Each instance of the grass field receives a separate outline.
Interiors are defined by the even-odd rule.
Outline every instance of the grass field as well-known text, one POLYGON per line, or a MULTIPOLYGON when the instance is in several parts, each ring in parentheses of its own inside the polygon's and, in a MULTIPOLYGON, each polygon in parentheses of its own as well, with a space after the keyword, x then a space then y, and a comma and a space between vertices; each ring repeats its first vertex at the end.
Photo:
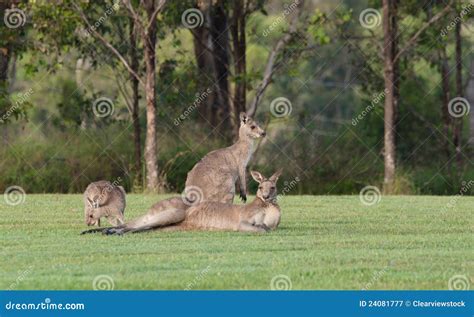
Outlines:
MULTIPOLYGON (((167 233, 153 232, 121 236, 79 235, 84 228, 81 195, 48 195, 27 195, 25 203, 15 206, 8 206, 0 199, 1 289, 92 289, 94 279, 99 288, 113 285, 117 289, 271 289, 272 278, 275 287, 304 289, 448 289, 448 280, 460 274, 472 289, 474 276, 473 227, 474 197, 458 197, 453 203, 453 197, 400 196, 385 197, 375 206, 364 206, 357 196, 287 196, 281 198, 282 218, 280 226, 276 231, 266 234, 249 234, 230 232, 183 232, 167 233)), ((138 216, 152 204, 166 196, 132 195, 127 196, 126 219, 138 216)))

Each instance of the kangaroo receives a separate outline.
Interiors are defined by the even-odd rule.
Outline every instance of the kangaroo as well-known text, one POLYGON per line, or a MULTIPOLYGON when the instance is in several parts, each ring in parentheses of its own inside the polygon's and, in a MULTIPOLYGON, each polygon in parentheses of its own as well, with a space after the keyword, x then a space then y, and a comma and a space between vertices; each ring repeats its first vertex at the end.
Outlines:
POLYGON ((265 232, 275 229, 280 224, 281 212, 277 202, 277 193, 276 184, 278 179, 281 174, 280 170, 267 179, 260 173, 255 171, 251 171, 252 176, 259 184, 255 199, 251 203, 244 205, 235 205, 227 203, 217 202, 203 202, 195 206, 190 207, 186 212, 186 216, 183 222, 163 229, 167 231, 176 230, 223 230, 247 232, 265 232))
MULTIPOLYGON (((152 206, 146 214, 120 227, 125 231, 148 230, 152 228, 166 226, 184 220, 188 207, 206 201, 216 201, 226 203, 232 203, 235 195, 235 183, 239 179, 240 195, 242 199, 246 203, 246 167, 254 151, 255 140, 266 135, 265 131, 251 118, 242 112, 240 118, 239 138, 237 142, 226 148, 216 150, 209 153, 200 160, 188 174, 182 198, 175 197, 159 202, 152 206)), ((92 229, 81 233, 90 233, 103 231, 92 229)))
POLYGON ((105 217, 111 225, 116 226, 124 223, 124 210, 126 205, 125 192, 124 188, 121 186, 117 186, 107 181, 98 181, 89 184, 84 193, 84 203, 85 223, 89 226, 96 226, 100 227, 100 218, 105 217))
POLYGON ((246 203, 246 168, 255 150, 255 140, 266 135, 265 131, 251 118, 243 112, 240 115, 240 124, 238 141, 229 147, 210 152, 199 161, 188 174, 185 186, 185 194, 189 188, 191 193, 194 191, 194 195, 192 194, 186 195, 186 200, 191 204, 207 201, 214 201, 228 203, 232 203, 235 195, 235 186, 237 179, 239 180, 240 194, 241 199, 246 203))
MULTIPOLYGON (((227 203, 206 201, 190 207, 185 211, 186 215, 183 221, 179 223, 156 228, 157 230, 168 231, 191 230, 222 230, 248 232, 266 232, 277 228, 280 222, 281 212, 277 202, 277 193, 276 184, 278 179, 281 174, 281 169, 267 179, 261 174, 255 171, 251 172, 252 177, 260 184, 255 198, 251 203, 244 205, 235 205, 227 203)), ((96 232, 102 232, 105 234, 123 234, 129 232, 137 232, 146 231, 153 228, 143 228, 135 229, 125 225, 116 227, 90 230, 83 233, 96 232)))

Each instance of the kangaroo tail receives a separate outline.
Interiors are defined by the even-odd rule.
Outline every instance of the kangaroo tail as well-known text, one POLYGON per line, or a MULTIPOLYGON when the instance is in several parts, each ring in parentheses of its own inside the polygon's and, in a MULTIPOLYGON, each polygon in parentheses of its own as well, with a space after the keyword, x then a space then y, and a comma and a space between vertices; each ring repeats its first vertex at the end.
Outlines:
POLYGON ((125 227, 125 225, 118 225, 120 226, 110 227, 98 228, 87 230, 81 232, 81 235, 95 233, 104 233, 109 230, 112 229, 119 229, 125 227))

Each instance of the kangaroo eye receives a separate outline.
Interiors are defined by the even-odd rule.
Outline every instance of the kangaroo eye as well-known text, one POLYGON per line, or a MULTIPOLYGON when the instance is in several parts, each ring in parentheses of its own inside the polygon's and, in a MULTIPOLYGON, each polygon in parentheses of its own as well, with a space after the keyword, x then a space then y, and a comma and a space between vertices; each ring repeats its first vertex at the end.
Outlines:
POLYGON ((270 188, 273 190, 275 190, 275 187, 273 186, 270 188))
POLYGON ((93 218, 93 215, 91 214, 88 216, 91 218, 93 218))
POLYGON ((257 188, 261 189, 264 187, 260 186, 257 188))
POLYGON ((252 130, 256 128, 255 124, 254 126, 253 124, 251 127, 252 130))

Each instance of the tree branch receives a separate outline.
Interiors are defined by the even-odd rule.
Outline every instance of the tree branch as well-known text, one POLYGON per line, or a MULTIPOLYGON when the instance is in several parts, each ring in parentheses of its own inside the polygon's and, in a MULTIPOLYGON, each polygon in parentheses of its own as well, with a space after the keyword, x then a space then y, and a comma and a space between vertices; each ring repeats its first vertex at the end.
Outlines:
POLYGON ((261 100, 266 89, 271 82, 276 69, 276 60, 280 52, 290 41, 296 32, 298 19, 302 11, 301 9, 303 6, 304 1, 300 0, 298 3, 295 11, 290 22, 288 33, 281 37, 277 42, 270 53, 268 57, 264 72, 264 75, 261 83, 258 85, 255 96, 248 109, 246 113, 250 116, 254 116, 256 112, 258 106, 261 100))
POLYGON ((146 30, 143 25, 139 15, 138 15, 134 9, 132 4, 131 4, 130 0, 123 0, 124 5, 131 15, 143 38, 146 38, 146 30))
POLYGON ((108 41, 99 33, 92 26, 81 8, 74 2, 72 2, 75 8, 77 13, 81 16, 82 20, 86 23, 89 28, 89 29, 95 36, 97 38, 118 58, 129 72, 143 85, 145 85, 143 81, 140 77, 130 66, 127 61, 119 51, 108 41))
POLYGON ((147 29, 146 27, 147 31, 150 27, 154 19, 156 19, 156 16, 161 12, 163 8, 166 3, 166 0, 160 0, 155 10, 150 18, 148 22, 147 29))
POLYGON ((451 7, 453 3, 454 0, 451 0, 449 4, 441 11, 435 15, 420 28, 409 40, 403 48, 399 50, 398 54, 394 57, 394 61, 397 61, 417 40, 422 33, 430 26, 436 22, 449 12, 452 8, 451 7))

